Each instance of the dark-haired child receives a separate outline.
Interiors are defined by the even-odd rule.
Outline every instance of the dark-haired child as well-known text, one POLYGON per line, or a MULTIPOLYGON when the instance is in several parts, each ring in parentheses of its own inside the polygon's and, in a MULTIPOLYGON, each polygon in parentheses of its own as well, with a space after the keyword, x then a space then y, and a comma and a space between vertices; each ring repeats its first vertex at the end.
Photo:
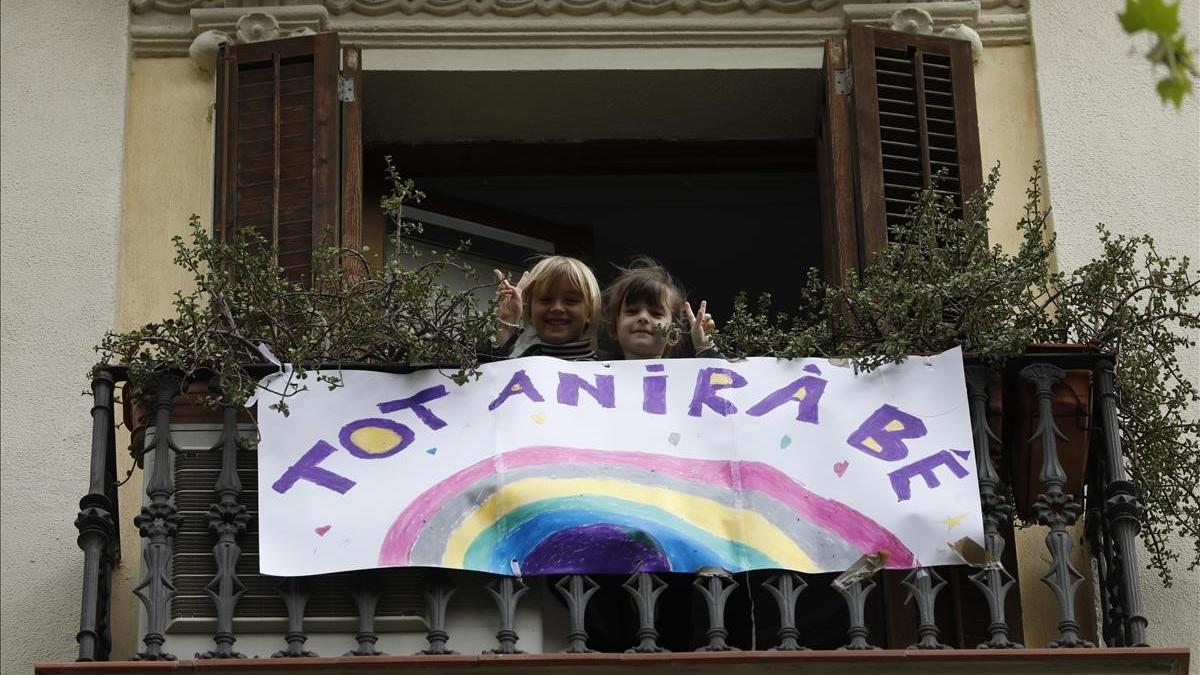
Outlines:
POLYGON ((679 339, 675 325, 678 319, 686 316, 690 327, 689 334, 696 356, 703 358, 723 358, 712 342, 711 336, 716 324, 707 310, 707 301, 701 301, 698 312, 694 312, 679 285, 664 267, 650 258, 637 258, 628 268, 620 268, 620 274, 606 290, 604 300, 604 314, 610 337, 616 340, 620 348, 620 355, 613 358, 634 359, 661 358, 675 347, 679 339))

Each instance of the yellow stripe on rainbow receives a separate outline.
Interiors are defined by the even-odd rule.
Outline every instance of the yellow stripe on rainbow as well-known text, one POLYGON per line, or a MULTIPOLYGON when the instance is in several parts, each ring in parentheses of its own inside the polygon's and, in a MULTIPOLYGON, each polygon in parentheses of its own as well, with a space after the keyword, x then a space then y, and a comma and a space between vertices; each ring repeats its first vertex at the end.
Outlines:
POLYGON ((819 571, 810 556, 782 531, 763 516, 754 512, 732 508, 717 501, 661 487, 635 484, 620 480, 579 478, 525 478, 502 486, 460 523, 449 535, 441 565, 452 568, 464 568, 467 551, 474 540, 509 512, 539 500, 587 495, 610 497, 659 508, 702 530, 757 550, 787 568, 803 572, 819 571), (735 533, 740 533, 742 538, 734 539, 735 533))

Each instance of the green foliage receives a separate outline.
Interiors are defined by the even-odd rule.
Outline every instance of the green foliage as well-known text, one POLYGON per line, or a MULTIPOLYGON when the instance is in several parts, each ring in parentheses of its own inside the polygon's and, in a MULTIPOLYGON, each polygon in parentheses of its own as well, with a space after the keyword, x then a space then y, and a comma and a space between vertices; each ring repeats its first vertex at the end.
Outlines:
POLYGON ((1179 2, 1170 3, 1165 0, 1126 0, 1125 10, 1117 14, 1120 24, 1126 33, 1133 34, 1145 31, 1154 36, 1155 44, 1145 56, 1155 67, 1160 65, 1166 67, 1166 75, 1157 82, 1156 91, 1163 102, 1172 102, 1177 110, 1181 107, 1184 97, 1193 91, 1192 79, 1199 75, 1192 53, 1186 43, 1186 37, 1182 32, 1179 17, 1179 2))
POLYGON ((1168 534, 1177 532, 1193 543, 1191 566, 1200 565, 1200 422, 1188 408, 1200 400, 1195 384, 1184 376, 1178 357, 1197 344, 1187 336, 1200 327, 1200 281, 1193 278, 1189 260, 1160 255, 1149 236, 1125 237, 1098 226, 1101 250, 1097 258, 1068 274, 1054 271, 1055 238, 1048 232, 1048 210, 1041 206, 1039 166, 1027 187, 1027 205, 1017 227, 1023 239, 1012 254, 987 243, 988 212, 999 177, 995 168, 967 210, 971 217, 966 218, 935 185, 920 192, 906 224, 890 231, 890 243, 861 274, 840 287, 829 286, 812 270, 801 310, 795 316, 771 311, 769 295, 752 304, 743 293, 735 303, 733 315, 715 339, 726 356, 847 357, 864 370, 903 360, 909 354, 938 352, 958 346, 974 357, 999 367, 1031 345, 1050 342, 1078 344, 1115 356, 1119 419, 1129 470, 1145 505, 1143 539, 1165 583, 1170 583, 1167 562, 1180 556, 1168 546, 1168 534))
MULTIPOLYGON (((194 288, 174 295, 174 316, 125 332, 109 332, 96 348, 103 364, 126 364, 134 387, 168 371, 191 379, 209 371, 220 375, 223 390, 239 403, 251 397, 259 381, 246 367, 270 363, 259 348, 261 343, 282 362, 294 364, 292 379, 271 393, 272 407, 287 412, 286 396, 304 388, 311 371, 321 364, 372 363, 442 364, 457 372, 451 377, 460 384, 477 371, 479 345, 485 345, 494 328, 491 307, 478 307, 472 291, 455 291, 438 280, 447 270, 455 269, 471 279, 474 271, 457 260, 458 251, 436 254, 418 267, 406 267, 395 259, 374 270, 358 251, 323 246, 313 253, 314 280, 309 285, 288 280, 275 262, 277 254, 252 227, 242 227, 231 241, 218 241, 192 216, 190 238, 174 237, 175 263, 192 274, 194 288)), ((403 203, 421 197, 410 182, 400 178, 388 162, 392 189, 381 205, 398 216, 403 203)), ((419 254, 403 236, 416 226, 402 223, 395 239, 396 250, 415 258, 419 254)), ((341 384, 336 370, 323 370, 313 379, 332 388, 341 384)))

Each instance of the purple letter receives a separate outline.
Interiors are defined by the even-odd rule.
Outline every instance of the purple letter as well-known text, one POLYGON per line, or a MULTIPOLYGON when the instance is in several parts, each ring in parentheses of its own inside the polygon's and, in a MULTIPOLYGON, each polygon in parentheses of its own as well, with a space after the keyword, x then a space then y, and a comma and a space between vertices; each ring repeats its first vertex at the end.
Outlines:
POLYGON ((525 370, 522 369, 515 372, 497 397, 488 406, 489 411, 494 411, 510 397, 517 394, 522 394, 536 402, 543 402, 543 398, 533 385, 526 374, 525 370))
POLYGON ((818 423, 818 406, 828 381, 818 377, 805 376, 770 394, 747 411, 747 415, 759 417, 791 401, 798 402, 798 413, 796 419, 801 422, 818 423))
POLYGON ((723 368, 703 368, 698 372, 693 398, 689 407, 688 415, 697 417, 701 416, 702 409, 705 405, 724 417, 737 412, 736 406, 731 402, 718 396, 716 392, 726 388, 739 388, 744 386, 748 383, 741 375, 729 369, 723 368))
POLYGON ((940 480, 934 472, 935 467, 946 465, 956 477, 962 478, 968 475, 968 470, 961 466, 950 451, 942 450, 928 457, 916 461, 900 468, 890 473, 889 478, 893 489, 899 501, 905 501, 911 498, 911 489, 910 482, 912 478, 919 476, 923 477, 927 486, 933 488, 940 486, 940 480))
MULTIPOLYGON (((647 376, 643 378, 643 411, 652 414, 666 414, 666 402, 665 398, 667 379, 666 374, 656 376, 647 376)), ((647 372, 662 372, 665 368, 663 364, 651 364, 646 366, 647 372)))
POLYGON ((376 404, 382 413, 388 413, 404 409, 411 408, 419 420, 433 430, 437 430, 446 426, 446 422, 438 417, 424 405, 434 400, 449 395, 444 385, 437 385, 422 390, 410 397, 376 404))
POLYGON ((287 492, 299 480, 303 479, 339 493, 344 494, 357 483, 350 479, 317 466, 321 462, 336 451, 335 447, 322 440, 318 442, 294 464, 288 468, 272 486, 275 491, 282 494, 287 492))
POLYGON ((614 379, 612 375, 596 375, 596 382, 594 386, 576 374, 559 372, 559 382, 557 392, 558 403, 577 407, 580 389, 587 391, 603 408, 613 408, 615 404, 614 379))
POLYGON ((895 461, 905 458, 908 454, 908 449, 904 443, 904 439, 918 438, 926 435, 926 427, 920 419, 893 406, 885 404, 877 410, 854 432, 847 438, 847 443, 867 454, 886 461, 895 461))
POLYGON ((414 440, 415 436, 411 429, 404 424, 383 418, 367 418, 354 421, 343 426, 339 435, 339 439, 343 447, 353 456, 363 459, 378 459, 392 456, 403 450, 414 440), (390 445, 373 447, 374 443, 382 442, 388 443, 393 440, 387 436, 372 438, 368 436, 367 441, 375 441, 366 447, 353 439, 354 433, 363 429, 377 429, 395 436, 395 441, 390 445))

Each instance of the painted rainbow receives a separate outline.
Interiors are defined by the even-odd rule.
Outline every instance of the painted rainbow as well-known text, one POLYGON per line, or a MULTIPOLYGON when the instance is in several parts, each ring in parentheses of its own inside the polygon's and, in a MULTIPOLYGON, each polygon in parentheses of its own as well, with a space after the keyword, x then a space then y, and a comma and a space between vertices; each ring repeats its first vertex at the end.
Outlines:
POLYGON ((699 460, 639 452, 617 452, 549 446, 520 448, 476 463, 426 490, 393 522, 380 549, 380 566, 431 566, 507 574, 693 572, 702 567, 721 567, 731 572, 775 568, 809 572, 845 570, 863 554, 886 552, 889 567, 914 567, 914 556, 894 535, 869 518, 844 504, 817 496, 781 472, 761 462, 699 460))

